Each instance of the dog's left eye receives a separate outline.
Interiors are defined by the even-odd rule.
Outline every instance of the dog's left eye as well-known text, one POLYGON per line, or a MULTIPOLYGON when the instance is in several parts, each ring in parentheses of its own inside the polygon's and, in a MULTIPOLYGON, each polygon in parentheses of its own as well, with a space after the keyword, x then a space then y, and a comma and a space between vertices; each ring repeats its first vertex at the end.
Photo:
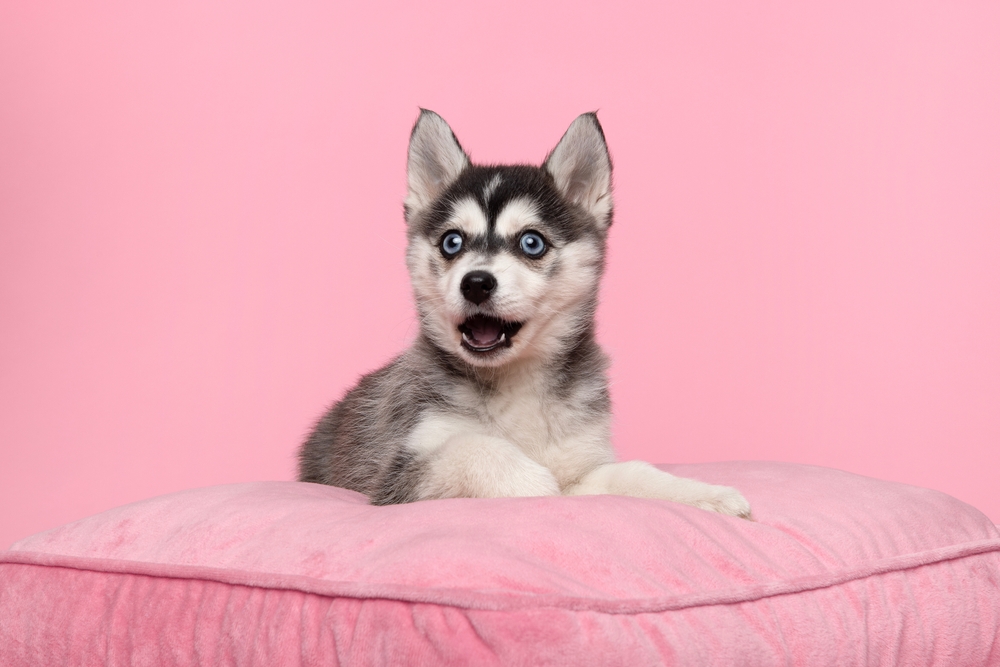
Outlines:
POLYGON ((545 251, 546 247, 544 239, 538 233, 529 231, 524 233, 520 238, 520 248, 528 257, 540 257, 545 251))

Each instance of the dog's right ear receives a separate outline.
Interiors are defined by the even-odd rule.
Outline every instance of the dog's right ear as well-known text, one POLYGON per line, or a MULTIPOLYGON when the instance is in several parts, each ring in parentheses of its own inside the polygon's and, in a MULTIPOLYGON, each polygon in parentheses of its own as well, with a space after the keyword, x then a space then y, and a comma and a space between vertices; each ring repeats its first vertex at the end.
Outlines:
POLYGON ((461 173, 471 163, 446 121, 434 111, 422 109, 412 131, 409 145, 407 167, 408 193, 404 203, 404 207, 407 220, 430 205, 461 173))

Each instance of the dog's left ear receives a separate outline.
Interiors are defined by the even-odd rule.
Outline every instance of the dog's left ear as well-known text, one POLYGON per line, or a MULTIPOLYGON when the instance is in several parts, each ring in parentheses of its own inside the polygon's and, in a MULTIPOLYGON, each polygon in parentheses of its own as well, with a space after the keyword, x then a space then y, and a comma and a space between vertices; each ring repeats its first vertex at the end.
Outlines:
POLYGON ((581 114, 570 126, 558 144, 547 157, 542 167, 553 176, 557 188, 566 199, 580 206, 595 217, 604 226, 610 225, 612 206, 611 183, 612 165, 602 129, 595 112, 581 114))
POLYGON ((411 220, 413 215, 429 206, 461 173, 471 162, 463 150, 449 125, 439 114, 423 108, 421 112, 412 130, 408 152, 407 172, 408 192, 404 205, 407 220, 411 220))

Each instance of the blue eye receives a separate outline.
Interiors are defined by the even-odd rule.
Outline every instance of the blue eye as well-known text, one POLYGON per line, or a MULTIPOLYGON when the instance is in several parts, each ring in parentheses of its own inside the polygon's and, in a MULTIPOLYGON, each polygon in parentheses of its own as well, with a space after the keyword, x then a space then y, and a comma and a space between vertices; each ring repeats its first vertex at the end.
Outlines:
POLYGON ((452 231, 447 233, 442 239, 440 246, 443 255, 447 258, 451 258, 458 254, 462 247, 463 243, 463 238, 460 233, 452 231))
POLYGON ((520 246, 522 251, 528 256, 534 258, 540 257, 546 250, 545 240, 538 233, 529 231, 524 233, 520 238, 520 246))

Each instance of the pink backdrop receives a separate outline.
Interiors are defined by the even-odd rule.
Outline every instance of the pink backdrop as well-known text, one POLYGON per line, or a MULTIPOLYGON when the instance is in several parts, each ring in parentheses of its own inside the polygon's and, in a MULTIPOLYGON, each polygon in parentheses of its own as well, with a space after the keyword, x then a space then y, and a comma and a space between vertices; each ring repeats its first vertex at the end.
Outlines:
POLYGON ((600 318, 602 340, 612 354, 617 446, 622 456, 664 462, 769 459, 814 463, 945 490, 1000 519, 1000 4, 983 3, 683 3, 694 6, 506 3, 198 2, 4 3, 0 15, 0 544, 123 503, 178 489, 245 480, 292 478, 297 444, 324 408, 358 377, 400 352, 415 331, 403 260, 402 200, 406 141, 419 104, 444 114, 474 157, 486 161, 540 160, 577 113, 599 108, 616 164, 617 214, 600 318))

